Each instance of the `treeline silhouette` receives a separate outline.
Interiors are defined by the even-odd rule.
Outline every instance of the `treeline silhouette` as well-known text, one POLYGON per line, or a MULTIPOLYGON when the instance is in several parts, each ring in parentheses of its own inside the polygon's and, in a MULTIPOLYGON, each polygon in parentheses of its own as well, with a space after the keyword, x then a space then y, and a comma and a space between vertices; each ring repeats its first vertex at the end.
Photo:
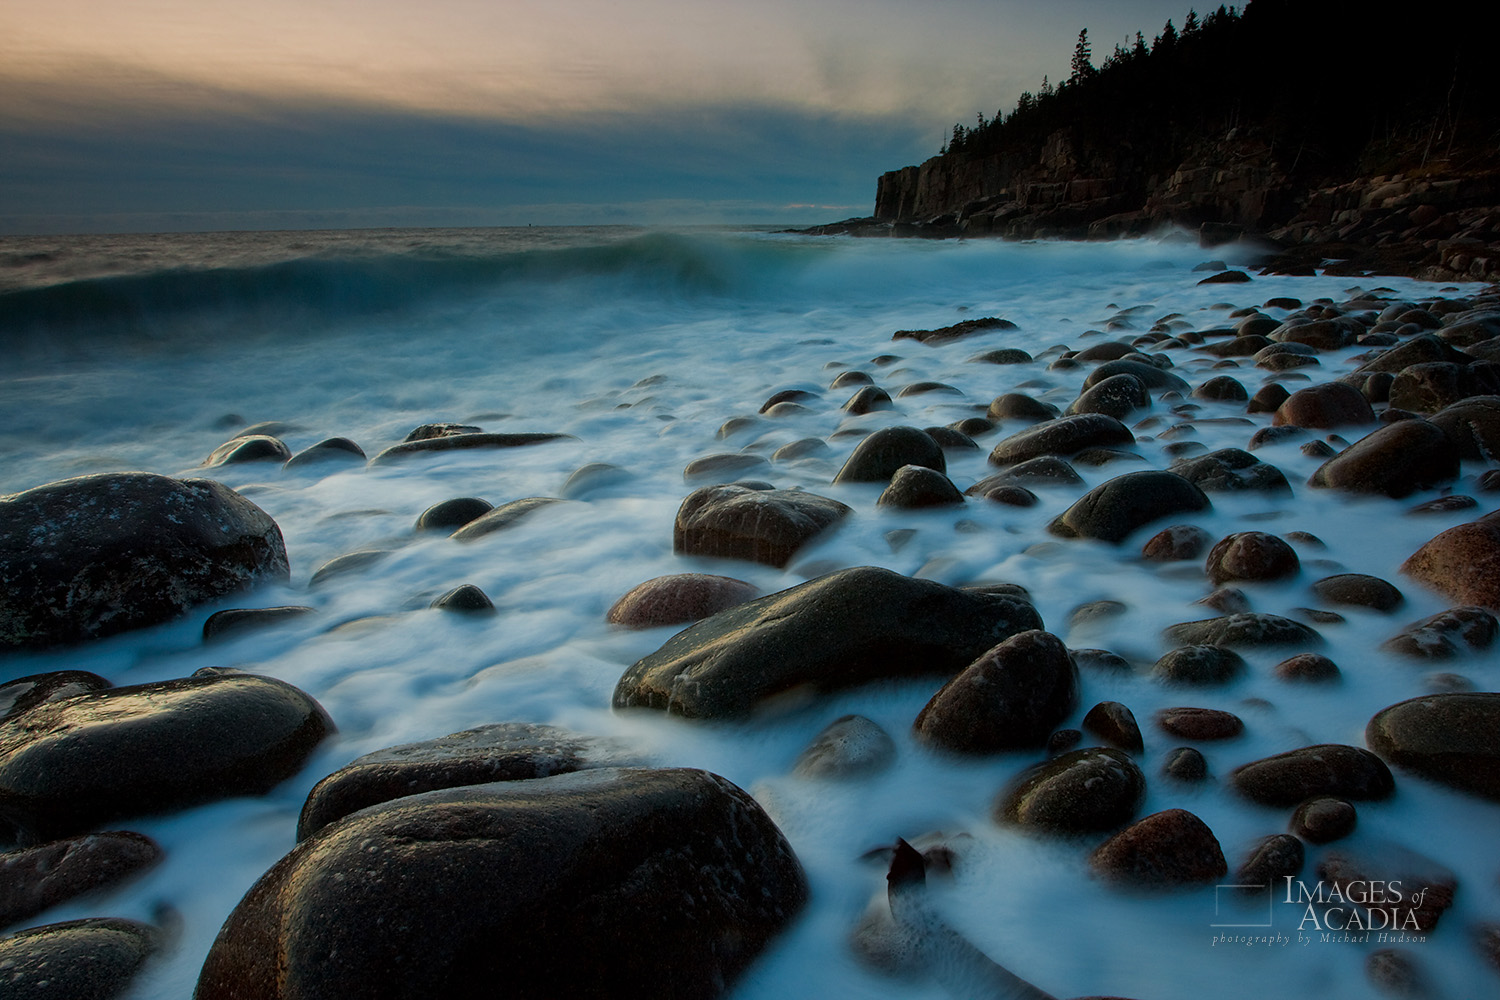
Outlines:
POLYGON ((1146 185, 1150 174, 1172 170, 1193 146, 1222 137, 1252 138, 1269 147, 1280 168, 1295 180, 1311 181, 1407 170, 1483 170, 1500 165, 1496 76, 1483 50, 1490 44, 1488 30, 1462 15, 1466 5, 1403 9, 1398 16, 1354 0, 1254 0, 1241 11, 1223 6, 1202 17, 1190 9, 1179 30, 1170 20, 1149 43, 1139 32, 1131 45, 1116 45, 1096 67, 1086 28, 1079 34, 1068 79, 1022 94, 1015 107, 988 120, 980 113, 974 126, 955 125, 941 155, 958 159, 994 155, 1035 163, 1048 137, 1068 128, 1072 152, 1084 175, 1112 176, 1126 187, 1146 185))

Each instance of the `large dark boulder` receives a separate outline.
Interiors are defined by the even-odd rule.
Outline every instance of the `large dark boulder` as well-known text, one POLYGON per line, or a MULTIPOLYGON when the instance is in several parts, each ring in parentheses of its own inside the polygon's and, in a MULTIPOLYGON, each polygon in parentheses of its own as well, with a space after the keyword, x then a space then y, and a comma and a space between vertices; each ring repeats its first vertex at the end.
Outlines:
POLYGON ((1382 644, 1382 648, 1413 659, 1444 660, 1455 658, 1492 645, 1500 628, 1500 624, 1492 613, 1479 606, 1461 606, 1448 609, 1407 625, 1396 635, 1382 644))
POLYGON ((1440 428, 1425 420, 1407 419, 1384 426, 1362 438, 1325 462, 1308 481, 1310 486, 1382 494, 1398 500, 1417 490, 1439 485, 1455 479, 1460 472, 1460 455, 1457 448, 1440 428))
POLYGON ((946 460, 941 446, 926 432, 914 427, 890 427, 875 431, 859 443, 834 479, 834 483, 869 482, 889 482, 899 469, 908 465, 922 466, 942 473, 946 473, 946 460))
POLYGON ((981 754, 1044 745, 1049 735, 1070 714, 1078 700, 1078 671, 1068 651, 1059 639, 1046 631, 1034 630, 1016 634, 988 651, 941 688, 918 715, 913 726, 918 737, 929 744, 956 752, 981 754))
POLYGON ((1083 392, 1066 410, 1066 414, 1101 413, 1123 421, 1132 411, 1148 409, 1151 405, 1150 396, 1144 383, 1136 375, 1121 373, 1100 381, 1083 392))
POLYGON ((1043 627, 1039 616, 1027 601, 1007 594, 968 592, 869 566, 839 571, 718 613, 686 629, 628 669, 617 684, 613 700, 615 707, 651 707, 692 717, 743 717, 769 699, 794 693, 837 690, 884 678, 955 674, 999 642, 1019 632, 1043 627))
POLYGON ((1388 762, 1438 782, 1500 802, 1500 693, 1464 692, 1428 695, 1401 702, 1376 713, 1365 729, 1366 744, 1388 762))
POLYGON ((1120 421, 1103 414, 1077 414, 1049 421, 1007 437, 996 445, 989 456, 989 463, 1002 468, 1043 456, 1067 456, 1092 447, 1134 444, 1134 436, 1120 421))
POLYGON ((116 818, 164 812, 231 796, 261 794, 299 770, 315 746, 335 728, 323 709, 304 692, 273 678, 210 668, 187 678, 94 691, 36 705, 0 720, 0 815, 34 841, 69 835, 116 818))
POLYGON ((1450 528, 1426 542, 1402 564, 1399 571, 1457 602, 1500 610, 1500 519, 1488 516, 1478 520, 1450 528))
POLYGON ((996 799, 992 812, 998 822, 1066 834, 1086 834, 1116 829, 1131 821, 1145 796, 1146 784, 1144 775, 1127 753, 1111 748, 1094 747, 1070 751, 1026 770, 996 799))
POLYGON ((1241 612, 1215 618, 1175 624, 1163 630, 1163 635, 1171 642, 1183 644, 1212 644, 1236 648, 1285 645, 1317 646, 1322 644, 1322 638, 1316 631, 1298 622, 1279 616, 1263 613, 1241 612))
POLYGON ((1206 510, 1212 505, 1203 491, 1184 478, 1170 472, 1150 470, 1130 473, 1114 478, 1092 489, 1048 525, 1050 533, 1069 538, 1091 538, 1118 544, 1139 528, 1156 520, 1176 514, 1206 510))
POLYGON ((161 857, 161 848, 149 837, 126 831, 111 831, 60 840, 28 848, 0 854, 0 927, 26 920, 76 896, 114 885, 157 863, 161 857))
POLYGON ((71 478, 0 499, 0 648, 36 648, 93 639, 171 620, 193 607, 266 581, 286 581, 289 566, 280 529, 264 511, 215 480, 178 480, 146 473, 118 473, 71 478))
POLYGON ((1090 867, 1108 881, 1145 888, 1164 888, 1213 882, 1228 873, 1227 864, 1218 841, 1208 826, 1194 814, 1178 807, 1147 816, 1111 837, 1090 855, 1090 867))
POLYGON ((1275 466, 1261 461, 1246 451, 1236 448, 1227 448, 1173 462, 1170 471, 1188 480, 1206 493, 1219 492, 1258 491, 1290 496, 1292 491, 1284 474, 1275 466))
POLYGON ((144 964, 164 944, 164 935, 152 926, 130 920, 106 918, 91 918, 30 928, 0 939, 0 994, 8 998, 66 998, 70 1000, 110 1000, 123 996, 144 964))
POLYGON ((1470 364, 1457 364, 1446 362, 1415 363, 1396 374, 1389 391, 1389 401, 1392 406, 1420 413, 1434 413, 1470 397, 1492 395, 1500 391, 1500 365, 1486 361, 1475 361, 1470 364))
POLYGON ((1242 765, 1231 773, 1231 782, 1242 795, 1262 804, 1274 806, 1293 806, 1314 796, 1331 796, 1359 800, 1379 800, 1387 798, 1394 792, 1394 780, 1389 770, 1379 757, 1361 748, 1335 744, 1323 744, 1296 749, 1242 765))
POLYGON ((325 827, 292 850, 253 886, 225 923, 206 959, 195 993, 197 1000, 285 1000, 320 997, 402 1000, 496 996, 531 998, 617 996, 648 984, 651 996, 683 1000, 720 997, 807 900, 806 878, 788 843, 753 799, 722 777, 698 770, 603 769, 541 779, 433 791, 372 807, 325 827))
POLYGON ((1375 416, 1370 404, 1359 389, 1341 382, 1329 382, 1300 389, 1290 395, 1276 410, 1272 419, 1272 426, 1288 425, 1306 428, 1328 429, 1348 425, 1373 424, 1375 416))
POLYGON ((332 822, 361 809, 400 797, 439 789, 506 781, 533 779, 597 767, 636 763, 601 741, 548 726, 520 723, 501 723, 479 727, 430 740, 383 749, 360 757, 322 780, 310 791, 299 817, 297 838, 300 842, 332 822))
POLYGON ((1465 460, 1489 462, 1500 458, 1500 396, 1479 394, 1443 408, 1429 418, 1431 423, 1441 429, 1458 450, 1460 457, 1465 460))
POLYGON ((677 514, 674 527, 674 551, 680 554, 747 560, 777 567, 784 567, 798 550, 847 516, 852 509, 838 501, 807 492, 786 490, 755 490, 733 484, 700 488, 685 498, 677 514))
POLYGON ((1101 364, 1085 379, 1082 385, 1084 390, 1088 390, 1108 379, 1121 374, 1136 376, 1149 390, 1177 391, 1187 395, 1192 387, 1180 377, 1152 364, 1130 358, 1122 358, 1101 364))

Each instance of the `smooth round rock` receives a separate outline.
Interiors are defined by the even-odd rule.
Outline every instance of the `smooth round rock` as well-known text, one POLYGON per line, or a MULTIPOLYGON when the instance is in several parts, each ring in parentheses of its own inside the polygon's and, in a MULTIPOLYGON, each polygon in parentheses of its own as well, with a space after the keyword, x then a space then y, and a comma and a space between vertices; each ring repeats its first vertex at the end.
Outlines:
POLYGON ((1209 773, 1207 763, 1201 752, 1191 747, 1177 747, 1167 752, 1162 768, 1162 774, 1172 780, 1187 783, 1194 783, 1206 780, 1209 773))
POLYGON ((1404 602, 1404 597, 1398 589, 1383 579, 1368 575, 1350 573, 1326 577, 1315 582, 1312 586, 1313 593, 1322 601, 1345 606, 1362 607, 1386 613, 1394 610, 1404 602))
POLYGON ((1391 772, 1380 758, 1366 750, 1346 745, 1322 744, 1289 751, 1243 765, 1233 771, 1230 777, 1235 788, 1246 797, 1261 804, 1275 806, 1292 806, 1314 796, 1333 796, 1357 800, 1378 800, 1390 797, 1396 787, 1391 772))
POLYGON ((1107 447, 1134 444, 1134 436, 1127 427, 1114 418, 1103 414, 1091 413, 1063 417, 1026 429, 999 442, 990 453, 989 464, 1001 467, 1013 465, 1043 456, 1067 456, 1092 447, 1107 447))
POLYGON ((471 522, 492 510, 494 506, 481 498, 473 497, 459 497, 440 502, 426 509, 418 518, 415 526, 417 530, 429 530, 451 532, 471 522))
POLYGON ((1351 803, 1336 797, 1322 796, 1310 799, 1300 804, 1293 813, 1289 827, 1291 832, 1309 843, 1323 844, 1344 838, 1353 832, 1357 824, 1357 812, 1351 803))
POLYGON ((1280 662, 1273 668, 1273 675, 1284 681, 1303 683, 1324 683, 1335 682, 1341 679, 1341 673, 1334 661, 1318 653, 1308 652, 1294 655, 1280 662))
POLYGON ((1293 393, 1278 407, 1272 418, 1272 426, 1287 425, 1318 429, 1330 429, 1344 426, 1370 424, 1376 420, 1369 402, 1360 390, 1341 382, 1329 382, 1300 389, 1293 393))
POLYGON ((807 881, 789 845, 755 801, 725 779, 702 771, 601 769, 534 780, 439 790, 393 800, 330 824, 299 844, 252 887, 227 919, 203 965, 196 1000, 291 1000, 306 997, 359 997, 363 1000, 504 995, 516 998, 610 996, 627 984, 650 983, 651 996, 672 1000, 702 1000, 720 996, 806 903, 807 881))
POLYGON ((1222 878, 1228 870, 1219 842, 1207 825, 1196 814, 1175 807, 1147 816, 1111 837, 1090 854, 1090 868, 1106 880, 1143 888, 1165 888, 1206 883, 1222 878))
POLYGON ((1154 664, 1151 671, 1153 677, 1170 684, 1205 686, 1226 684, 1244 674, 1247 668, 1244 660, 1232 650, 1213 644, 1190 644, 1171 650, 1154 664))
POLYGON ((1212 540, 1212 536, 1205 530, 1197 526, 1183 524, 1169 526, 1151 537, 1143 545, 1141 554, 1143 559, 1152 562, 1165 562, 1186 561, 1200 558, 1212 540))
POLYGON ((430 607, 434 609, 463 614, 495 614, 495 608, 493 603, 480 587, 472 584, 463 584, 445 593, 432 601, 430 607))
POLYGON ((964 504, 964 496, 950 480, 941 472, 920 465, 906 465, 897 470, 889 484, 877 500, 877 506, 901 509, 922 509, 940 507, 960 506, 964 504))
POLYGON ((293 458, 289 449, 279 438, 264 434, 253 434, 240 436, 217 446, 203 464, 206 468, 257 461, 269 461, 286 462, 293 458))
POLYGON ((860 777, 884 771, 894 763, 897 754, 896 743, 885 730, 872 720, 860 715, 846 715, 828 724, 799 756, 794 767, 794 774, 809 778, 845 778, 860 777))
POLYGON ((875 431, 859 443, 834 479, 834 483, 873 482, 888 483, 903 466, 917 465, 946 474, 946 461, 941 446, 926 432, 914 427, 890 427, 875 431))
POLYGON ((1487 648, 1493 644, 1500 626, 1495 616, 1483 608, 1471 606, 1448 609, 1408 625, 1396 636, 1382 644, 1383 649, 1414 659, 1447 660, 1487 648))
POLYGON ((1289 834, 1276 834, 1265 837, 1252 848, 1235 873, 1235 882, 1247 886, 1261 886, 1271 890, 1283 886, 1287 877, 1295 877, 1301 873, 1305 864, 1305 849, 1301 840, 1289 834))
POLYGON ((1210 644, 1237 648, 1288 645, 1318 646, 1322 644, 1321 636, 1314 630, 1288 618, 1262 613, 1244 612, 1170 626, 1162 632, 1167 641, 1185 644, 1210 644))
POLYGON ((1133 714, 1127 706, 1116 701, 1105 701, 1097 704, 1086 713, 1082 723, 1084 729, 1105 742, 1133 754, 1141 754, 1144 750, 1144 744, 1138 724, 1133 714))
POLYGON ((555 497, 528 497, 505 503, 473 519, 451 533, 449 537, 457 541, 468 542, 511 527, 538 511, 556 504, 569 502, 555 497))
POLYGON ((65 836, 117 818, 172 811, 226 797, 262 794, 299 770, 316 745, 335 728, 316 701, 296 688, 275 679, 237 672, 208 670, 187 678, 105 689, 38 705, 0 721, 0 815, 36 841, 65 836))
POLYGON ((852 509, 839 501, 802 491, 780 490, 753 490, 735 484, 701 488, 685 498, 676 515, 673 534, 673 551, 679 554, 745 560, 783 568, 800 549, 839 523, 852 509))
POLYGON ((1308 481, 1310 486, 1385 495, 1398 500, 1417 490, 1437 486, 1457 478, 1460 471, 1459 452, 1442 430, 1424 419, 1410 419, 1383 426, 1343 450, 1320 466, 1308 481))
POLYGON ((1237 448, 1226 448, 1199 456, 1173 462, 1170 471, 1187 479, 1206 493, 1223 492, 1257 491, 1290 497, 1292 490, 1281 470, 1256 458, 1248 452, 1237 448))
MULTIPOLYGON (((161 860, 162 850, 156 842, 141 834, 125 831, 109 831, 60 840, 29 848, 0 853, 0 926, 8 926, 31 918, 58 904, 83 894, 115 885, 153 866, 161 860)), ((4 987, 4 972, 0 970, 0 987, 4 987)))
POLYGON ((993 812, 996 821, 1065 835, 1110 831, 1132 820, 1143 799, 1146 785, 1143 773, 1125 752, 1111 748, 1094 747, 1071 751, 1027 770, 996 800, 993 812))
POLYGON ((202 635, 205 643, 227 639, 316 613, 316 609, 310 606, 279 606, 281 607, 246 609, 225 609, 211 615, 204 622, 202 635))
POLYGON ((1379 711, 1369 722, 1364 733, 1367 745, 1391 764, 1431 780, 1495 801, 1500 801, 1500 719, 1500 693, 1480 692, 1459 692, 1423 696, 1398 703, 1379 711))
POLYGON ((759 589, 744 581, 717 575, 690 573, 657 577, 637 585, 616 601, 605 615, 608 623, 631 628, 649 628, 695 622, 759 596, 759 589))
POLYGON ((99 638, 177 618, 190 608, 266 582, 285 582, 289 575, 285 546, 278 526, 263 510, 215 480, 176 480, 143 472, 78 477, 0 498, 0 649, 36 649, 99 638))
POLYGON ((1091 490, 1048 525, 1049 532, 1067 538, 1090 538, 1118 544, 1132 533, 1150 522, 1176 514, 1206 510, 1212 505, 1201 489, 1181 477, 1169 472, 1151 470, 1126 474, 1107 481, 1091 490))
POLYGON ((1400 572, 1457 602, 1500 610, 1500 520, 1487 517, 1448 529, 1425 543, 1402 564, 1400 572))
POLYGON ((1291 546, 1279 537, 1265 532, 1248 531, 1234 533, 1222 539, 1213 546, 1206 559, 1205 570, 1214 586, 1233 581, 1267 582, 1294 577, 1300 572, 1300 561, 1291 546))
POLYGON ((71 1000, 113 1000, 124 995, 147 960, 164 945, 164 935, 154 927, 135 921, 111 918, 91 918, 30 928, 0 939, 0 973, 4 995, 19 1000, 56 997, 71 1000))
POLYGON ((1010 637, 983 654, 939 690, 917 716, 913 726, 917 737, 928 744, 953 752, 979 754, 1044 745, 1051 731, 1069 715, 1078 698, 1078 672, 1065 646, 1056 636, 1041 630, 1029 630, 1010 637))
POLYGON ((1231 739, 1241 734, 1244 728, 1243 721, 1232 713, 1220 710, 1195 707, 1176 707, 1158 710, 1154 721, 1163 732, 1185 739, 1200 741, 1209 741, 1231 739))

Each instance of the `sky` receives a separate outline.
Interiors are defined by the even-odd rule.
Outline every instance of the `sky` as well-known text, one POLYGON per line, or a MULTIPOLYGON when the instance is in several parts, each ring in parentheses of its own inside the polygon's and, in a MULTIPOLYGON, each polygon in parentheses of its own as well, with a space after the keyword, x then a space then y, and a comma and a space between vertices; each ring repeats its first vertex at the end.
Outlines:
POLYGON ((0 0, 0 235, 37 233, 555 224, 808 224, 870 214, 878 175, 935 155, 955 123, 1010 109, 1019 93, 1066 76, 1079 30, 1087 27, 1097 63, 1140 29, 1149 41, 1170 17, 1179 28, 1189 6, 1178 0, 560 0, 58 0, 0 0))

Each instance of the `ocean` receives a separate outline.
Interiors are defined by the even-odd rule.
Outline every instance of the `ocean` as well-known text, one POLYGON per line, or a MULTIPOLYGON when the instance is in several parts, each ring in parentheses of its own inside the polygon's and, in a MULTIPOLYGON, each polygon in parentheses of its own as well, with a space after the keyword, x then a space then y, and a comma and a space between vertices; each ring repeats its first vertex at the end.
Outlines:
MULTIPOLYGON (((178 621, 78 647, 0 657, 0 681, 48 670, 89 669, 121 685, 185 676, 204 666, 235 666, 293 683, 318 699, 340 728, 301 772, 266 795, 126 822, 165 847, 165 862, 129 885, 54 908, 35 923, 108 915, 167 922, 175 940, 136 982, 134 998, 186 998, 217 930, 248 887, 293 845, 297 813, 313 783, 363 753, 498 721, 542 723, 617 740, 656 763, 714 770, 752 793, 785 833, 809 874, 813 902, 735 986, 735 1000, 814 996, 912 998, 949 996, 935 980, 893 977, 863 965, 847 942, 886 880, 871 849, 940 832, 958 858, 952 879, 933 880, 947 922, 1000 964, 1058 997, 1105 994, 1143 998, 1367 998, 1366 960, 1385 944, 1312 934, 1301 906, 1245 902, 1226 890, 1124 893, 1089 875, 1091 841, 1039 838, 992 821, 993 799, 1040 751, 955 759, 914 742, 910 723, 939 685, 930 680, 875 683, 741 722, 701 722, 609 707, 618 677, 676 630, 627 631, 605 624, 605 611, 634 584, 692 570, 734 576, 769 594, 838 568, 870 564, 955 585, 1002 582, 1024 585, 1048 628, 1073 648, 1109 648, 1136 668, 1122 675, 1085 670, 1072 726, 1098 701, 1124 702, 1142 725, 1148 791, 1140 815, 1180 806, 1210 825, 1233 869, 1258 838, 1285 830, 1289 811, 1248 804, 1224 780, 1238 764, 1316 742, 1363 744, 1364 725, 1378 709, 1431 690, 1430 672, 1379 648, 1404 625, 1450 605, 1397 572, 1402 561, 1437 532, 1496 508, 1469 467, 1452 491, 1477 496, 1480 509, 1411 517, 1404 512, 1438 490, 1399 500, 1344 495, 1303 485, 1320 461, 1300 449, 1322 431, 1257 450, 1292 482, 1294 495, 1214 494, 1213 510, 1190 518, 1217 539, 1233 531, 1310 532, 1295 579, 1243 586, 1254 610, 1288 615, 1317 602, 1308 585, 1334 572, 1370 573, 1396 583, 1407 600, 1394 615, 1340 608, 1344 621, 1317 625, 1344 677, 1336 686, 1289 685, 1271 673, 1285 651, 1246 650, 1250 674, 1224 687, 1181 690, 1148 677, 1168 624, 1210 617, 1202 563, 1148 563, 1138 557, 1149 528, 1118 546, 1049 536, 1045 526, 1084 490, 1042 488, 1030 509, 972 499, 961 508, 917 512, 877 508, 878 485, 831 483, 862 434, 878 427, 951 425, 1015 390, 1066 408, 1091 366, 1052 368, 1061 349, 1135 338, 1169 315, 1196 331, 1227 325, 1230 311, 1284 297, 1341 302, 1368 293, 1414 300, 1479 291, 1396 278, 1256 276, 1248 284, 1199 284, 1210 256, 1245 265, 1253 248, 1202 249, 1185 237, 1093 243, 847 239, 746 230, 643 230, 624 227, 2 238, 0 249, 0 495, 83 474, 128 470, 220 479, 272 514, 287 540, 292 580, 207 606, 178 621), (730 451, 762 455, 809 436, 826 441, 827 454, 774 463, 764 479, 843 500, 856 514, 784 568, 674 555, 671 530, 691 460, 730 451), (443 421, 573 437, 537 447, 426 454, 383 464, 201 466, 213 448, 253 425, 266 425, 295 452, 331 436, 349 437, 372 456, 421 424, 443 421), (575 469, 603 461, 621 469, 590 492, 469 545, 412 530, 419 513, 443 499, 556 496, 575 469), (897 742, 898 762, 882 775, 841 783, 793 776, 795 758, 829 721, 854 712, 879 722, 897 742), (1214 780, 1186 787, 1159 777, 1166 752, 1183 742, 1151 724, 1157 710, 1179 704, 1231 710, 1246 722, 1242 737, 1200 745, 1214 780), (215 609, 310 604, 317 614, 206 646, 200 629, 215 609), (895 409, 850 417, 831 381, 843 370, 866 371, 895 398, 895 409), (891 335, 990 315, 1016 325, 933 347, 891 335), (479 621, 428 609, 432 598, 466 582, 482 588, 499 612, 479 621), (369 567, 308 586, 314 571, 337 556, 370 548, 386 553, 369 567), (766 398, 788 388, 814 394, 799 413, 756 416, 766 398), (968 360, 1002 346, 1027 350, 1034 362, 1004 366, 968 360), (1080 604, 1122 602, 1119 615, 1069 623, 1080 604), (952 388, 900 397, 898 389, 924 380, 952 388), (721 437, 731 417, 756 418, 721 437)), ((1500 806, 1398 772, 1395 798, 1359 805, 1354 843, 1394 841, 1429 855, 1459 874, 1457 901, 1434 933, 1396 946, 1417 963, 1436 997, 1491 996, 1500 982, 1472 945, 1473 924, 1500 918, 1495 842, 1500 806)), ((1242 448, 1269 419, 1231 403, 1157 399, 1137 423, 1136 460, 1077 469, 1090 487, 1129 470, 1168 467, 1174 442, 1242 448)), ((1354 368, 1361 347, 1322 354, 1320 367, 1278 374, 1175 348, 1173 372, 1193 384, 1230 373, 1251 391, 1274 379, 1292 389, 1354 368)), ((1023 425, 1010 422, 947 461, 960 490, 989 474, 987 451, 1023 425)), ((1493 691, 1500 666, 1491 654, 1446 667, 1493 691)))

